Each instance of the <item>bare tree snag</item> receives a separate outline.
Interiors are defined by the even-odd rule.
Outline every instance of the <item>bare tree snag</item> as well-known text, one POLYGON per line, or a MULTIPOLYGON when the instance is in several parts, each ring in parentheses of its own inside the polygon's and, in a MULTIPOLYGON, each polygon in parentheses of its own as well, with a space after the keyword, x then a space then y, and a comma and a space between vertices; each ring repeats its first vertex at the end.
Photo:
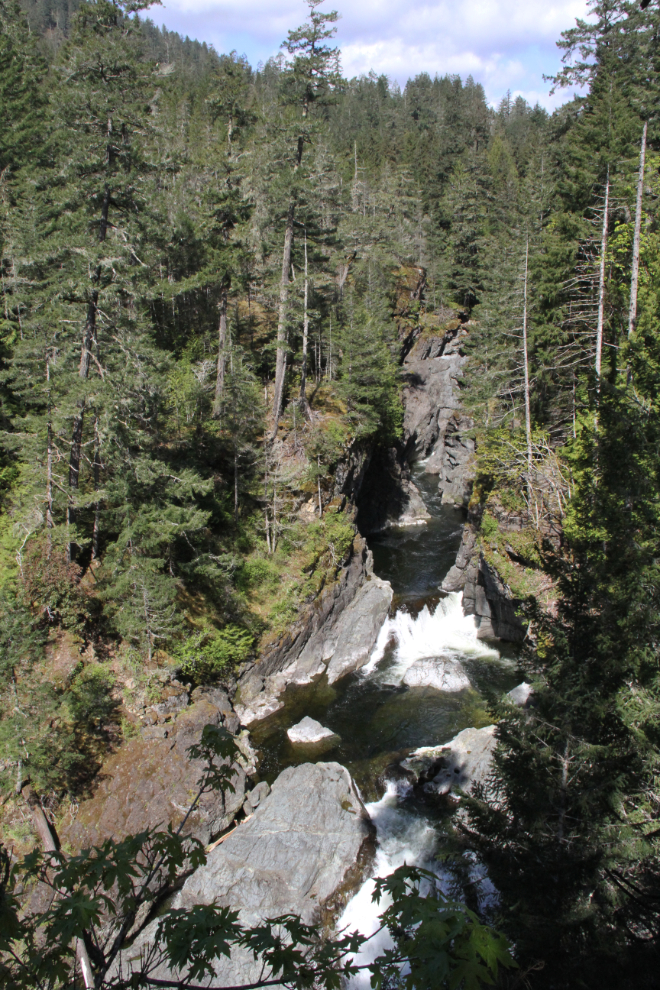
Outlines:
POLYGON ((648 123, 644 122, 641 142, 639 171, 637 187, 635 220, 631 276, 631 282, 628 327, 628 338, 633 334, 637 312, 637 303, 639 272, 640 250, 641 223, 646 146, 648 123))
MULTIPOLYGON (((22 789, 22 794, 29 808, 34 826, 43 848, 44 852, 49 853, 57 852, 57 847, 54 836, 40 802, 30 785, 26 784, 22 789)), ((86 990, 92 990, 94 983, 92 971, 88 953, 83 940, 79 938, 76 941, 76 955, 86 990)))
POLYGON ((221 414, 226 364, 227 322, 227 287, 223 285, 220 299, 219 308, 218 353, 215 391, 213 409, 213 417, 218 418, 221 414))
POLYGON ((607 247, 608 232, 609 198, 610 179, 608 165, 606 183, 601 242, 600 270, 599 275, 599 293, 597 327, 596 345, 595 366, 598 394, 600 394, 600 384, 602 357, 602 349, 604 318, 605 286, 605 263, 607 247))
POLYGON ((304 298, 303 321, 303 338, 301 370, 300 402, 302 411, 305 415, 309 415, 309 409, 306 394, 306 381, 309 327, 308 298, 308 259, 306 235, 305 230, 304 241, 304 298))
POLYGON ((280 291, 277 338, 277 347, 274 396, 273 407, 273 439, 277 434, 279 419, 281 415, 286 365, 286 349, 287 333, 286 326, 288 291, 294 228, 295 203, 292 201, 289 206, 284 242, 280 291))
POLYGON ((526 436, 529 485, 531 486, 533 462, 532 446, 529 369, 528 356, 528 264, 529 240, 527 236, 525 256, 524 279, 523 338, 524 387, 526 436))

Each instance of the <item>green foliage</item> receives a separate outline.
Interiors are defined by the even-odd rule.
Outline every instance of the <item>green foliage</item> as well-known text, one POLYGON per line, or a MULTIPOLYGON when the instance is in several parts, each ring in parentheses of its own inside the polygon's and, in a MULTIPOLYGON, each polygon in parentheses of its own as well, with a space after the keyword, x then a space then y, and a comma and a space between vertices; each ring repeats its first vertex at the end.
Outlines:
POLYGON ((254 647, 254 638, 246 629, 230 623, 222 629, 208 632, 197 632, 187 637, 182 645, 172 654, 180 666, 182 675, 198 683, 205 682, 221 675, 234 673, 240 665, 252 654, 254 647))

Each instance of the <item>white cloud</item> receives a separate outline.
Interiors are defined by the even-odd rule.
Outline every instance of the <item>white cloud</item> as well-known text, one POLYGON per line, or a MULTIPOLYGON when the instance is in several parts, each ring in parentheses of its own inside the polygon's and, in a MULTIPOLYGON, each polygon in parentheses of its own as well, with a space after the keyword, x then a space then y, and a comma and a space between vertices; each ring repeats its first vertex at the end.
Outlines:
MULTIPOLYGON (((344 71, 349 77, 375 70, 404 85, 406 79, 423 71, 433 74, 455 73, 464 78, 470 74, 483 85, 490 101, 496 103, 508 89, 551 108, 564 100, 564 94, 549 98, 549 85, 543 82, 543 74, 553 74, 560 66, 560 54, 556 46, 560 33, 573 25, 576 18, 587 14, 587 0, 461 0, 413 0, 406 5, 397 0, 362 0, 348 4, 345 0, 327 0, 327 10, 336 7, 341 15, 338 33, 344 71)), ((219 52, 235 49, 246 54, 253 64, 276 53, 288 30, 305 20, 306 6, 297 0, 167 0, 164 7, 151 9, 154 21, 214 45, 219 52)))

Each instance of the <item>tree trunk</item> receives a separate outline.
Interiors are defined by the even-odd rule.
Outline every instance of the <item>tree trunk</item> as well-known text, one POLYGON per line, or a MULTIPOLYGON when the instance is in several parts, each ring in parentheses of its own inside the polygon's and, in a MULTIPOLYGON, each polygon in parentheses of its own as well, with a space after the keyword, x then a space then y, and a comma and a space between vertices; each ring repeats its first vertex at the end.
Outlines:
MULTIPOLYGON (((22 789, 22 793, 30 810, 33 823, 41 842, 44 852, 48 853, 57 852, 57 846, 51 829, 42 807, 36 795, 28 783, 22 789)), ((83 940, 78 938, 76 942, 76 955, 81 971, 85 988, 92 990, 94 984, 90 960, 83 940)))
POLYGON ((525 416, 528 470, 528 483, 531 488, 532 482, 532 470, 533 466, 531 420, 529 368, 528 360, 527 307, 528 285, 528 256, 529 242, 527 237, 525 258, 524 281, 523 339, 524 381, 525 416))
POLYGON ((273 407, 273 439, 277 434, 277 430, 282 407, 286 361, 286 341, 287 337, 286 324, 288 291, 292 249, 295 206, 292 200, 289 207, 284 241, 278 321, 275 384, 273 407))
POLYGON ((607 247, 609 203, 609 192, 610 182, 608 165, 607 173, 601 242, 601 249, 599 283, 599 294, 597 328, 595 367, 597 382, 597 391, 600 396, 600 384, 602 357, 602 348, 604 317, 605 285, 605 262, 607 247))
POLYGON ((639 271, 639 264, 642 208, 646 145, 648 125, 646 121, 643 128, 640 153, 639 173, 637 187, 635 220, 632 263, 628 330, 628 338, 633 334, 637 312, 637 302, 639 271))
MULTIPOLYGON (((96 492, 99 488, 101 460, 100 462, 100 443, 98 427, 98 418, 96 418, 94 424, 95 443, 94 456, 94 465, 93 469, 94 475, 94 486, 96 492)), ((92 552, 91 561, 97 560, 98 555, 100 518, 98 500, 95 504, 95 510, 93 531, 92 544, 92 552)))
POLYGON ((234 516, 236 523, 238 520, 238 460, 236 447, 234 449, 233 461, 234 483, 234 516))
POLYGON ((308 261, 306 237, 306 232, 305 230, 304 249, 304 300, 303 323, 303 340, 301 370, 300 400, 303 413, 308 415, 308 407, 306 393, 306 380, 309 326, 308 303, 308 261))
POLYGON ((218 418, 221 413, 224 384, 226 365, 226 342, 227 320, 227 289, 223 287, 219 307, 220 314, 219 319, 218 344, 218 353, 215 392, 213 408, 213 417, 218 418))

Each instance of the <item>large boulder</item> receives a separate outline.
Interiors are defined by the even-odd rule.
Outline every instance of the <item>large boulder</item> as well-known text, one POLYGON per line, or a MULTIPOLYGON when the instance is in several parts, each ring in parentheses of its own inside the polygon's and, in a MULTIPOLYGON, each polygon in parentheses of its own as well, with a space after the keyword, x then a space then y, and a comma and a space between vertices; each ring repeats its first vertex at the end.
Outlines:
POLYGON ((440 796, 456 790, 469 793, 476 783, 486 786, 491 768, 493 755, 496 743, 495 734, 495 726, 491 725, 481 729, 468 728, 459 733, 448 743, 438 747, 422 747, 413 752, 401 765, 406 770, 410 772, 422 787, 425 793, 434 796, 440 796))
POLYGON ((459 661, 436 658, 422 658, 412 663, 403 677, 402 683, 409 687, 419 687, 430 688, 443 692, 457 692, 470 687, 470 682, 464 669, 459 661))
MULTIPOLYGON (((316 763, 287 768, 276 780, 269 795, 262 800, 251 819, 240 826, 209 854, 207 862, 187 880, 172 907, 185 908, 214 902, 238 910, 242 924, 251 925, 286 914, 299 915, 305 923, 314 924, 339 911, 350 894, 362 880, 373 850, 373 828, 348 771, 337 763, 316 763)), ((216 963, 216 986, 233 986, 255 982, 260 978, 261 966, 246 950, 234 950, 230 960, 223 957, 216 963)), ((155 922, 126 954, 123 963, 129 965, 155 933, 155 922)), ((155 978, 165 978, 170 975, 164 969, 151 974, 155 978)))
POLYGON ((301 721, 287 730, 287 735, 291 743, 295 745, 305 745, 310 746, 327 745, 336 744, 339 740, 339 736, 330 729, 308 716, 305 716, 301 721))

